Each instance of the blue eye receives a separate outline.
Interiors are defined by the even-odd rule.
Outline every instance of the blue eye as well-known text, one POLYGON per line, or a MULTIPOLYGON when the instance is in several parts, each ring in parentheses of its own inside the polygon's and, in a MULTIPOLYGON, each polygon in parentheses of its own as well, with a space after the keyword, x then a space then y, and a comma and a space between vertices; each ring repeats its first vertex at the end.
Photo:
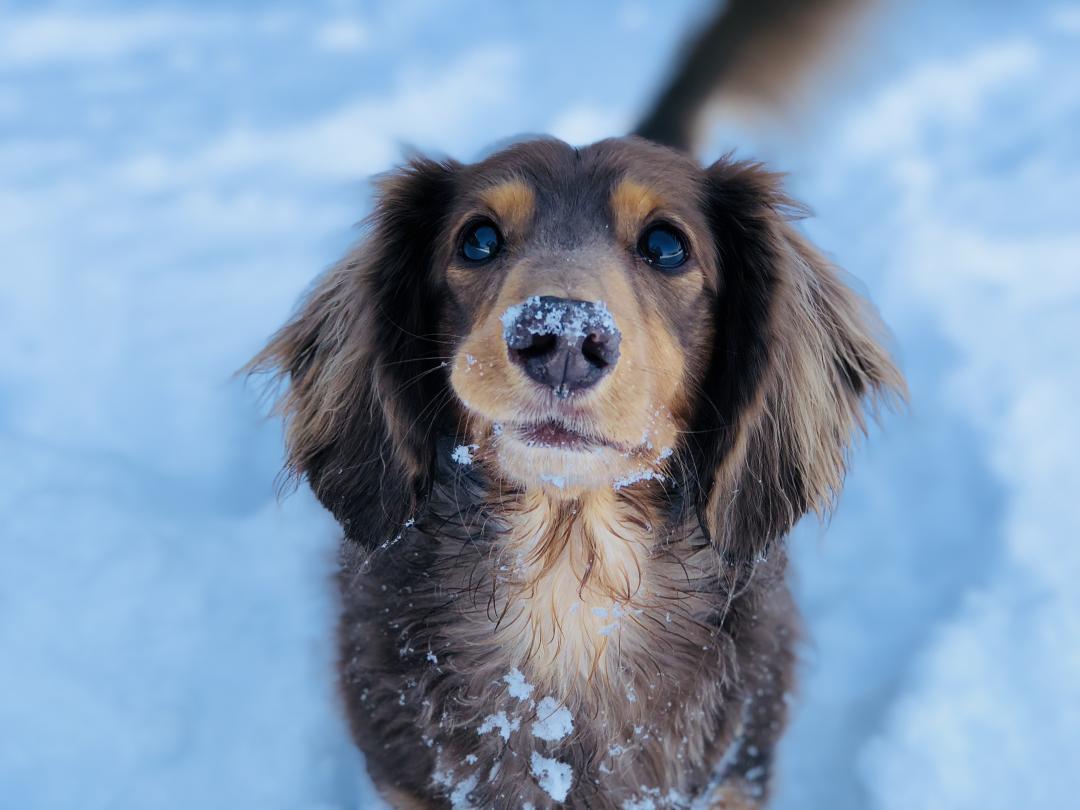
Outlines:
POLYGON ((651 265, 661 270, 669 271, 676 269, 685 263, 688 257, 688 252, 686 240, 682 233, 670 225, 662 223, 650 226, 642 235, 638 244, 638 251, 642 258, 651 265))
POLYGON ((464 233, 460 253, 468 262, 479 263, 488 261, 496 256, 501 250, 503 243, 502 237, 495 225, 488 220, 482 220, 469 225, 464 233))

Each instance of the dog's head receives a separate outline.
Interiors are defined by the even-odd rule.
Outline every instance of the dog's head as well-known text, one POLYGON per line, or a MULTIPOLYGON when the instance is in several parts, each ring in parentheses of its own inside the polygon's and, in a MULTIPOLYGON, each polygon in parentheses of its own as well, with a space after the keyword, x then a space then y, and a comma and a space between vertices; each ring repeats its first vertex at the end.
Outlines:
POLYGON ((681 153, 630 137, 579 149, 548 139, 516 144, 475 165, 417 159, 383 179, 368 235, 348 257, 319 281, 293 320, 276 335, 254 364, 289 375, 285 399, 290 467, 308 478, 317 494, 361 543, 385 540, 426 496, 436 472, 436 439, 450 437, 456 462, 477 465, 511 489, 543 488, 553 497, 575 498, 591 488, 677 487, 721 551, 735 559, 750 560, 808 510, 826 508, 841 481, 851 435, 863 426, 865 406, 902 391, 903 382, 876 339, 876 320, 833 269, 788 223, 796 209, 781 193, 777 178, 755 165, 724 160, 704 169, 681 153))

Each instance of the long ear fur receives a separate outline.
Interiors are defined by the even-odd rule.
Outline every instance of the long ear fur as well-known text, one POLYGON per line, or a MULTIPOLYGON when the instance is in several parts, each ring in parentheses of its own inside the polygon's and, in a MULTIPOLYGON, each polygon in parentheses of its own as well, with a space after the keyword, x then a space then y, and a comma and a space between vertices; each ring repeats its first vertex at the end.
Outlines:
POLYGON ((318 280, 293 317, 248 365, 248 372, 269 372, 289 383, 276 408, 286 419, 287 470, 296 477, 306 477, 319 500, 336 516, 349 537, 367 545, 392 537, 427 493, 440 405, 445 404, 445 375, 438 372, 444 343, 439 337, 442 289, 432 270, 432 251, 451 197, 456 164, 418 158, 380 181, 375 211, 367 221, 368 234, 347 257, 318 280))
POLYGON ((781 193, 779 178, 752 164, 722 160, 709 168, 705 199, 722 271, 717 301, 715 349, 692 434, 701 437, 692 455, 700 487, 697 505, 699 519, 728 561, 749 564, 762 555, 808 511, 827 512, 842 484, 849 448, 855 434, 866 429, 865 411, 875 412, 881 403, 906 398, 904 380, 879 342, 882 329, 870 306, 845 285, 840 274, 789 223, 801 210, 781 193))

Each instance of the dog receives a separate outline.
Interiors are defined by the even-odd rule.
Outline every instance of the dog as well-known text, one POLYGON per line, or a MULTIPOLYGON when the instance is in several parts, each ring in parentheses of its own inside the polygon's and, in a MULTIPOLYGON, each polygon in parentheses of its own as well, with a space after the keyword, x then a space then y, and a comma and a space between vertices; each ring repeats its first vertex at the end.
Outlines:
POLYGON ((803 210, 784 195, 779 177, 756 164, 724 158, 705 168, 683 152, 631 135, 577 148, 547 137, 518 142, 474 164, 417 157, 381 179, 366 239, 322 278, 253 364, 284 376, 288 461, 342 525, 340 633, 341 685, 353 734, 381 794, 397 807, 762 807, 793 681, 798 619, 785 579, 784 537, 801 515, 826 511, 842 483, 849 445, 878 407, 903 395, 903 380, 882 345, 882 328, 871 309, 791 223, 803 210))
POLYGON ((365 239, 311 289, 294 316, 247 368, 287 380, 278 408, 285 418, 288 470, 310 486, 343 527, 340 574, 340 685, 349 723, 377 789, 399 808, 762 808, 767 801, 774 754, 792 692, 799 619, 785 581, 787 532, 807 512, 826 514, 842 483, 849 447, 878 409, 905 399, 904 381, 883 347, 884 332, 875 314, 792 224, 804 212, 761 165, 724 158, 706 167, 688 156, 703 110, 721 86, 731 97, 769 99, 788 91, 838 22, 863 5, 859 0, 728 0, 698 38, 633 135, 575 148, 549 137, 518 142, 472 165, 417 157, 382 178, 365 239))

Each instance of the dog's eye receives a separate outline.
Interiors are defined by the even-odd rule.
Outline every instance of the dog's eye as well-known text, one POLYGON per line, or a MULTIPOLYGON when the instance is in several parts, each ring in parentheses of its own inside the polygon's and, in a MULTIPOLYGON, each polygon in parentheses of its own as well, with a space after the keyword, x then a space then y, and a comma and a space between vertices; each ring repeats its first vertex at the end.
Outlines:
POLYGON ((495 257, 501 249, 503 243, 501 235, 496 227, 491 221, 481 220, 468 226, 464 232, 460 253, 466 260, 476 263, 485 262, 495 257))
POLYGON ((659 223, 649 227, 642 235, 638 244, 638 251, 644 260, 655 267, 666 271, 676 269, 685 263, 688 257, 686 240, 682 233, 672 226, 664 223, 659 223))

